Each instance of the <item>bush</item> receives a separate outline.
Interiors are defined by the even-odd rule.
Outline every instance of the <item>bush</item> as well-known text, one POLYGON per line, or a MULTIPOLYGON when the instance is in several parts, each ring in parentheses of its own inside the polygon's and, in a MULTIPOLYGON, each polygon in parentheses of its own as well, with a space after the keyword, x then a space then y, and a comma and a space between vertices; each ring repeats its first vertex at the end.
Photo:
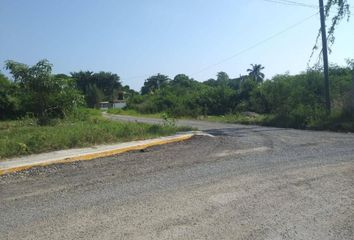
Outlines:
POLYGON ((31 67, 30 66, 12 61, 6 61, 6 68, 9 69, 18 87, 18 95, 20 98, 21 110, 23 114, 29 112, 33 113, 38 119, 38 123, 41 125, 45 125, 51 123, 52 119, 57 118, 63 118, 70 113, 77 107, 83 103, 83 96, 75 89, 74 82, 69 78, 64 78, 60 76, 55 76, 51 74, 52 66, 47 60, 43 60, 31 67))
POLYGON ((16 93, 16 85, 9 80, 1 73, 0 74, 0 119, 5 119, 14 118, 18 113, 19 108, 20 104, 19 100, 15 93, 16 93))

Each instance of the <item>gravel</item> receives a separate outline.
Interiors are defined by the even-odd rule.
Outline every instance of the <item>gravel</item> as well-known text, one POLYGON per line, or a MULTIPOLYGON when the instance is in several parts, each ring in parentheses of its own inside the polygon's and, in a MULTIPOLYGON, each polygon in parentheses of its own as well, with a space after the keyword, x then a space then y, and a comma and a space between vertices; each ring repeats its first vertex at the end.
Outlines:
MULTIPOLYGON (((207 123, 201 127, 216 137, 198 136, 186 141, 89 161, 47 166, 0 177, 0 227, 1 239, 187 239, 354 239, 354 134, 306 131, 249 126, 207 123)), ((193 121, 194 127, 199 122, 193 121)))

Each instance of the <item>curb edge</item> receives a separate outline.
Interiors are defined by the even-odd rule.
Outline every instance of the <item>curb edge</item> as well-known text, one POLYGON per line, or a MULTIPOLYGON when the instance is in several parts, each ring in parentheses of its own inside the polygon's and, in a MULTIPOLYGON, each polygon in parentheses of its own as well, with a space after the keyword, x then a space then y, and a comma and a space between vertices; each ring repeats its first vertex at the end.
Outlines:
POLYGON ((103 150, 99 152, 94 153, 82 154, 75 156, 62 158, 53 160, 49 160, 46 162, 42 162, 29 164, 20 166, 0 169, 0 176, 7 174, 26 170, 30 169, 34 167, 41 167, 50 165, 55 164, 66 163, 70 163, 78 161, 83 161, 92 160, 97 158, 106 157, 123 153, 136 150, 140 150, 155 146, 157 146, 171 143, 184 141, 189 139, 195 135, 194 133, 179 135, 169 139, 150 139, 152 142, 140 144, 137 144, 133 146, 123 147, 115 149, 109 150, 103 150))

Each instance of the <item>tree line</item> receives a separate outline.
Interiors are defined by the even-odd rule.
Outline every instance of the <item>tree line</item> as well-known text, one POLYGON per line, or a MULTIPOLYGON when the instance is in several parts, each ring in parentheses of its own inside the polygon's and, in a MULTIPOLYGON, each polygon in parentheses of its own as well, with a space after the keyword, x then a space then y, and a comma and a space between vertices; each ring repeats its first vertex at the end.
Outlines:
POLYGON ((102 71, 97 73, 86 71, 72 72, 69 76, 64 74, 52 74, 52 65, 46 60, 42 60, 32 66, 12 61, 6 61, 5 66, 12 76, 12 80, 8 79, 4 74, 0 73, 0 119, 13 119, 30 115, 37 118, 40 124, 45 124, 53 118, 63 118, 74 111, 78 106, 85 106, 93 108, 98 106, 98 103, 102 101, 112 101, 119 98, 122 98, 124 94, 127 96, 136 92, 128 87, 122 85, 120 78, 117 74, 102 71))
MULTIPOLYGON (((274 116, 269 124, 290 127, 303 128, 311 124, 323 121, 326 117, 324 106, 324 94, 323 77, 319 68, 313 68, 296 75, 280 74, 266 80, 263 71, 264 67, 259 64, 253 64, 250 68, 245 70, 245 74, 233 79, 225 72, 219 72, 215 77, 202 82, 198 81, 184 74, 178 74, 173 79, 163 74, 157 74, 146 79, 139 93, 122 84, 120 77, 116 74, 108 72, 95 72, 85 71, 73 72, 69 75, 61 74, 52 74, 52 65, 45 59, 32 66, 12 61, 6 61, 6 67, 12 76, 12 81, 0 73, 0 119, 12 119, 30 115, 36 117, 40 123, 44 124, 53 118, 63 118, 74 111, 78 106, 97 107, 100 101, 111 101, 124 97, 127 101, 127 108, 135 110, 140 113, 159 113, 164 112, 173 117, 187 116, 192 117, 211 115, 218 115, 237 114, 248 112, 274 116)), ((350 109, 352 69, 348 61, 348 66, 337 66, 333 64, 330 68, 331 90, 332 102, 335 114, 342 116, 353 117, 350 109)))
POLYGON ((331 92, 333 108, 333 116, 327 116, 324 106, 324 87, 322 69, 318 68, 312 68, 297 75, 279 74, 267 80, 262 72, 264 68, 261 64, 251 64, 251 68, 246 70, 246 74, 236 78, 230 78, 226 72, 219 72, 216 77, 202 82, 197 81, 184 74, 178 74, 172 79, 165 75, 158 74, 147 79, 144 83, 140 95, 133 95, 128 101, 128 107, 142 113, 151 113, 166 112, 171 116, 178 117, 183 116, 220 115, 237 114, 251 112, 272 116, 266 124, 286 127, 305 128, 310 125, 319 125, 327 119, 336 115, 335 119, 353 119, 351 107, 351 96, 352 68, 349 61, 347 66, 340 66, 334 65, 330 66, 331 92))

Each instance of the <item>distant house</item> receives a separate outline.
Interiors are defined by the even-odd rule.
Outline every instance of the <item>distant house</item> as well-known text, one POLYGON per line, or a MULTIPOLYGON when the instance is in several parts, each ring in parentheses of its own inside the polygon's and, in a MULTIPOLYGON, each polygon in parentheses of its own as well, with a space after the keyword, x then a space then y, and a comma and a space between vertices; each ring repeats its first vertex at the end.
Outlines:
POLYGON ((99 103, 99 108, 102 110, 107 110, 112 108, 115 109, 121 109, 125 107, 126 105, 126 101, 124 100, 117 100, 110 102, 106 101, 102 102, 99 103))
POLYGON ((117 97, 117 99, 112 101, 107 102, 109 101, 100 102, 99 104, 99 108, 102 110, 106 110, 111 108, 116 109, 121 109, 125 107, 126 105, 126 100, 124 100, 124 92, 118 92, 117 97))
POLYGON ((115 109, 121 109, 125 107, 126 105, 126 101, 124 100, 116 100, 111 103, 111 107, 115 109))
POLYGON ((110 108, 111 104, 110 102, 106 101, 104 102, 100 102, 99 104, 99 108, 102 110, 108 110, 110 108))

